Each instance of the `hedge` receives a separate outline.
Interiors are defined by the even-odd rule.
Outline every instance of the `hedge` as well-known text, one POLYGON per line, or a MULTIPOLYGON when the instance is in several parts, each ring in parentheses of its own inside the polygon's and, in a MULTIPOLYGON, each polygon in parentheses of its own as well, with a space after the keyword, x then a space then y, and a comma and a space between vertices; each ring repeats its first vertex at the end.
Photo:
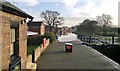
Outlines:
POLYGON ((27 53, 28 55, 32 53, 32 51, 40 45, 42 44, 42 39, 43 41, 44 36, 36 35, 37 36, 28 37, 27 40, 27 53))
POLYGON ((32 36, 27 38, 27 53, 28 55, 33 53, 31 52, 36 48, 42 44, 43 38, 50 39, 51 44, 52 43, 56 41, 56 35, 52 32, 48 32, 50 33, 47 33, 41 36, 40 35, 32 36))
POLYGON ((45 39, 50 39, 51 44, 52 43, 56 41, 56 35, 52 32, 48 32, 50 33, 47 33, 43 36, 47 38, 45 39))

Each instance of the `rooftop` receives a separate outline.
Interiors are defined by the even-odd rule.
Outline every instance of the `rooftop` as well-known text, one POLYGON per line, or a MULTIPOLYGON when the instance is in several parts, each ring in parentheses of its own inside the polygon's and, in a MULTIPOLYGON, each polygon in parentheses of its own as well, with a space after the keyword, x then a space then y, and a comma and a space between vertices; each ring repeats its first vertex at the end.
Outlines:
POLYGON ((31 22, 28 22, 28 26, 39 26, 44 22, 40 21, 35 21, 31 22))
POLYGON ((20 9, 17 7, 8 2, 4 0, 0 0, 0 9, 5 12, 9 13, 20 16, 25 18, 29 17, 27 18, 33 19, 33 17, 20 9))

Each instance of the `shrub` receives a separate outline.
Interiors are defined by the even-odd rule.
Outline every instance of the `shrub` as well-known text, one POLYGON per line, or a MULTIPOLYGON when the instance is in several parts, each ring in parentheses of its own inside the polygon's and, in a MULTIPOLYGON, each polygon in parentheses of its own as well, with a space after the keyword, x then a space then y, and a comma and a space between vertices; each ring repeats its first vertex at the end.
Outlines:
POLYGON ((32 51, 40 45, 42 44, 43 40, 43 38, 50 39, 51 44, 52 43, 56 41, 56 35, 52 32, 48 32, 50 33, 46 33, 46 34, 41 36, 39 35, 34 36, 30 37, 27 38, 27 53, 28 55, 32 53, 32 51))
POLYGON ((35 46, 33 45, 37 46, 35 45, 39 46, 41 43, 42 45, 42 41, 45 36, 35 35, 37 36, 28 37, 27 40, 27 45, 30 46, 30 45, 35 46))
POLYGON ((34 49, 35 49, 39 46, 28 46, 27 49, 27 55, 32 54, 34 49))
POLYGON ((32 51, 36 48, 41 44, 42 44, 42 41, 45 36, 35 35, 37 36, 28 37, 27 40, 27 53, 28 55, 32 53, 32 51))
POLYGON ((45 39, 50 39, 51 44, 52 43, 56 41, 56 35, 52 32, 48 32, 50 33, 46 33, 44 36, 47 38, 45 39))

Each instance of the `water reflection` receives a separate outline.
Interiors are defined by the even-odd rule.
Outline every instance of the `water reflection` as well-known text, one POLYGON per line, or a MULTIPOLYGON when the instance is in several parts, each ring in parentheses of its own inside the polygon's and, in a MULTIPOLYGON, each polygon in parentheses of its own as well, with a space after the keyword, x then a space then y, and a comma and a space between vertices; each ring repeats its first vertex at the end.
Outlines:
POLYGON ((67 34, 69 35, 62 35, 58 37, 58 40, 61 42, 65 42, 74 41, 78 39, 76 34, 72 33, 67 34))

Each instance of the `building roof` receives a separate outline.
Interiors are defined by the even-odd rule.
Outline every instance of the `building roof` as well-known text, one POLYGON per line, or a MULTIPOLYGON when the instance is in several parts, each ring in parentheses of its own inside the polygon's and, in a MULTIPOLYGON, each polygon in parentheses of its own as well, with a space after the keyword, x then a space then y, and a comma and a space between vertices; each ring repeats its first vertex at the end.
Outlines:
POLYGON ((27 35, 37 35, 39 33, 31 31, 27 31, 27 35))
POLYGON ((8 2, 4 0, 0 0, 0 10, 1 10, 5 12, 9 13, 20 16, 25 18, 29 17, 27 18, 33 19, 33 17, 20 9, 17 7, 8 2))
POLYGON ((42 26, 40 25, 44 22, 40 21, 34 21, 32 22, 28 22, 28 26, 42 26))
POLYGON ((64 26, 61 28, 68 28, 70 27, 64 26))

